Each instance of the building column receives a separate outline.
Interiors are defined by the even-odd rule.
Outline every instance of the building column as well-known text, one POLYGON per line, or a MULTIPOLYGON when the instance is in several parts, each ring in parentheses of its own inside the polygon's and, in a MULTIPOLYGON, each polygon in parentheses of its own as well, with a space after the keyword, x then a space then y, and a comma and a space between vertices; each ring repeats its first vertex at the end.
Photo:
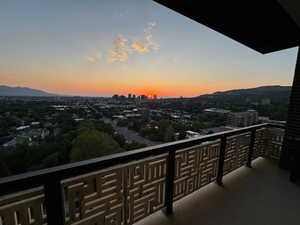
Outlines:
POLYGON ((298 52, 296 64, 293 84, 290 97, 288 112, 288 117, 286 127, 285 137, 284 138, 282 152, 281 151, 280 167, 286 169, 292 169, 295 161, 299 155, 300 151, 300 52, 298 48, 298 52))

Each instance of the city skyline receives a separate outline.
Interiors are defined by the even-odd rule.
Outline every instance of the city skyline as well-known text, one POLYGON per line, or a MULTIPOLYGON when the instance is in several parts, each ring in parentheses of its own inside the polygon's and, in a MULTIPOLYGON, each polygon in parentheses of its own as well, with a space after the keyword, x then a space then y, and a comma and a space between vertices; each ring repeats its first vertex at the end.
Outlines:
POLYGON ((248 88, 267 85, 291 85, 296 57, 296 48, 285 50, 277 53, 262 55, 204 26, 178 14, 152 1, 139 1, 135 0, 119 1, 98 1, 94 0, 89 2, 75 1, 60 1, 42 2, 30 0, 16 4, 8 1, 2 4, 0 11, 0 23, 3 28, 0 32, 0 83, 4 85, 17 86, 22 86, 44 90, 52 93, 89 96, 110 96, 117 94, 133 93, 166 97, 191 97, 213 92, 241 88, 248 88))

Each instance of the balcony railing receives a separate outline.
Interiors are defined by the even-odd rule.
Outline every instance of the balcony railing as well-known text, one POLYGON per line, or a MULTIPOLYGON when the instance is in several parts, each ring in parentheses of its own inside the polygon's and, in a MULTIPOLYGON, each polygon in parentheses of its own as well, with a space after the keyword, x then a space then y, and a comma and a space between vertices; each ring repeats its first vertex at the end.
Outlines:
POLYGON ((163 208, 167 214, 172 213, 173 202, 186 196, 212 182, 222 183, 223 176, 245 165, 251 168, 251 161, 259 157, 267 157, 275 160, 279 160, 284 131, 284 127, 267 124, 253 126, 215 134, 193 139, 185 140, 108 156, 19 175, 0 179, 0 225, 38 225, 42 224, 57 225, 90 225, 111 224, 130 225, 163 208))

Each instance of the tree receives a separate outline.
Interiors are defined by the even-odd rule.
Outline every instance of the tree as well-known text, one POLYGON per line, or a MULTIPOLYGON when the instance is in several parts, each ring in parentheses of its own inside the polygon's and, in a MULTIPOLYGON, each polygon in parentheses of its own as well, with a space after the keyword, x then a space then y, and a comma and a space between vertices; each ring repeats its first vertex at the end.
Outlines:
POLYGON ((5 162, 1 160, 0 161, 0 177, 2 177, 10 175, 9 169, 8 168, 5 162))
POLYGON ((113 135, 114 140, 119 144, 119 146, 123 148, 124 144, 125 146, 126 141, 125 137, 123 135, 116 133, 113 135))
POLYGON ((178 139, 180 140, 185 139, 186 135, 185 131, 181 131, 180 130, 178 139))
POLYGON ((99 131, 95 129, 86 129, 88 130, 84 130, 73 140, 72 145, 72 149, 70 154, 70 158, 72 162, 84 160, 102 156, 120 152, 120 148, 118 144, 112 137, 105 133, 99 131))
POLYGON ((128 126, 129 122, 129 120, 123 120, 125 119, 121 120, 118 120, 117 125, 117 126, 124 127, 128 126))
POLYGON ((42 162, 42 167, 45 168, 56 166, 59 164, 59 154, 60 153, 56 152, 52 154, 47 156, 42 162))
POLYGON ((125 146, 126 151, 137 149, 146 147, 148 145, 145 145, 145 144, 133 141, 134 142, 128 143, 126 143, 125 146))
POLYGON ((96 123, 94 123, 90 121, 84 121, 87 123, 86 126, 87 127, 93 128, 105 133, 110 134, 108 135, 113 135, 115 131, 114 130, 114 129, 111 124, 100 121, 96 123))
POLYGON ((168 126, 165 130, 164 139, 165 142, 170 142, 175 140, 174 135, 174 130, 172 126, 168 126))

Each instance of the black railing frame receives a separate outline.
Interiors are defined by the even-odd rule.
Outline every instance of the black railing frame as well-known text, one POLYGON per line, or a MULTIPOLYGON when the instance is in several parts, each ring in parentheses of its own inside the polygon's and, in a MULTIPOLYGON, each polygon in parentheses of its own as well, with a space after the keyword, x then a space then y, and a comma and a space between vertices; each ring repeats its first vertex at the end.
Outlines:
POLYGON ((224 164, 225 156, 227 141, 227 136, 222 136, 221 139, 221 143, 219 155, 218 169, 216 182, 217 182, 218 185, 223 186, 223 174, 224 164))
POLYGON ((172 214, 173 210, 173 199, 175 172, 175 158, 177 150, 188 148, 209 141, 221 140, 217 181, 218 185, 223 185, 223 170, 226 145, 226 141, 228 137, 249 132, 251 132, 251 134, 248 161, 246 166, 251 167, 252 156, 255 142, 255 134, 256 130, 264 128, 276 128, 285 129, 285 126, 270 124, 265 123, 223 132, 218 133, 196 138, 178 141, 144 148, 97 158, 50 168, 46 169, 3 178, 0 179, 0 197, 4 195, 13 193, 24 190, 41 186, 44 186, 46 212, 48 216, 48 225, 63 225, 65 216, 64 210, 63 195, 61 185, 62 180, 118 165, 132 162, 146 158, 161 155, 167 153, 168 155, 165 195, 165 213, 168 215, 172 214))

